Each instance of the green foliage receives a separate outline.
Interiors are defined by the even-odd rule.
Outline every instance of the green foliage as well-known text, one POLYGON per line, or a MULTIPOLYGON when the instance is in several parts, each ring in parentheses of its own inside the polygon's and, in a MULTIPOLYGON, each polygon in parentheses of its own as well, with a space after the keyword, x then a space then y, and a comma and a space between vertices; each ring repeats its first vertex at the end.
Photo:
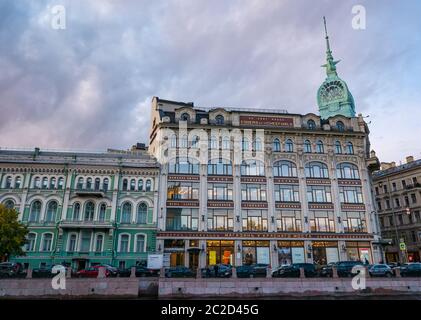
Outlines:
POLYGON ((0 260, 7 260, 10 256, 21 255, 25 254, 22 248, 26 241, 26 236, 28 233, 28 228, 24 225, 18 221, 18 212, 14 209, 8 209, 5 205, 0 204, 0 260))

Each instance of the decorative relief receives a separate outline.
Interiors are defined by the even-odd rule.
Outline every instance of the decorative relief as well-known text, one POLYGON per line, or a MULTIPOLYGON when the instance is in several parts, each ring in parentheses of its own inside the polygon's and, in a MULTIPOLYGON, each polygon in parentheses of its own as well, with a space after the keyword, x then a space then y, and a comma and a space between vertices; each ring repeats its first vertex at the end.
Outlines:
POLYGON ((233 177, 231 176, 208 176, 207 179, 208 182, 231 182, 233 181, 233 177))
POLYGON ((331 184, 331 180, 327 178, 306 178, 306 184, 309 185, 329 185, 331 184))
POLYGON ((341 205, 341 209, 344 210, 354 210, 365 211, 365 209, 366 209, 364 204, 348 204, 342 203, 341 205))
POLYGON ((250 202, 242 201, 241 206, 243 208, 268 208, 268 203, 266 202, 250 202))
POLYGON ((199 201, 172 201, 168 200, 166 203, 166 206, 169 207, 199 207, 199 201))
POLYGON ((323 204, 313 203, 309 203, 308 206, 309 209, 312 210, 329 210, 334 209, 334 205, 331 203, 323 204))
POLYGON ((320 161, 327 162, 328 160, 328 159, 327 155, 323 154, 306 154, 304 155, 303 156, 303 160, 304 162, 315 161, 320 161))
POLYGON ((356 180, 350 179, 338 179, 338 185, 340 186, 357 185, 361 185, 361 180, 357 179, 356 180))
POLYGON ((301 207, 301 203, 288 203, 276 202, 275 204, 275 208, 280 209, 300 209, 301 207))
POLYGON ((241 177, 241 182, 244 183, 266 183, 266 177, 241 177))
POLYGON ((276 177, 278 178, 274 178, 274 183, 277 184, 298 184, 299 182, 298 178, 290 178, 276 177))
POLYGON ((168 176, 168 181, 200 181, 200 177, 197 175, 181 175, 171 174, 169 175, 168 176))
POLYGON ((207 206, 210 208, 233 208, 234 206, 234 202, 232 201, 210 201, 210 199, 207 203, 207 206))

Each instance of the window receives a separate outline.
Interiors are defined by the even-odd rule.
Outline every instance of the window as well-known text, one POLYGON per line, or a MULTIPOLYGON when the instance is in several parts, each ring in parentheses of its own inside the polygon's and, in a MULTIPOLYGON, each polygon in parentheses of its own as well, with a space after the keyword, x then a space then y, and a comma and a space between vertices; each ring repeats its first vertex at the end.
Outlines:
POLYGON ((127 202, 123 204, 122 209, 121 223, 129 223, 131 222, 132 206, 129 202, 127 202))
POLYGON ((297 185, 290 185, 276 184, 274 185, 275 193, 275 201, 280 202, 299 202, 299 186, 297 185))
POLYGON ((316 153, 324 153, 324 149, 323 142, 319 140, 318 142, 317 140, 316 147, 316 153))
POLYGON ((263 176, 265 175, 263 162, 256 160, 244 160, 241 165, 241 175, 244 176, 263 176))
POLYGON ((384 185, 383 188, 384 193, 387 193, 388 191, 387 185, 384 185))
POLYGON ((308 129, 312 130, 316 129, 316 126, 315 121, 310 119, 310 120, 307 121, 307 125, 308 129))
POLYGON ((91 188, 92 190, 92 178, 90 177, 88 177, 86 183, 86 189, 90 190, 91 188))
POLYGON ((391 209, 390 200, 387 199, 386 202, 386 207, 387 209, 391 209))
POLYGON ((57 202, 55 201, 50 201, 47 206, 46 222, 54 222, 56 218, 57 206, 58 208, 57 202))
POLYGON ((14 209, 14 207, 15 205, 13 200, 6 200, 4 203, 5 207, 8 209, 14 209))
POLYGON ((249 141, 248 139, 244 137, 242 140, 242 150, 244 151, 248 151, 249 149, 249 141))
POLYGON ((29 222, 38 222, 40 217, 41 207, 41 202, 37 200, 33 202, 31 206, 31 209, 29 217, 29 222))
POLYGON ((336 141, 335 144, 335 154, 342 154, 342 147, 340 142, 338 141, 336 141))
POLYGON ((336 123, 336 127, 338 131, 342 131, 341 132, 345 130, 345 127, 343 122, 341 121, 337 121, 336 123))
POLYGON ((183 135, 181 138, 180 145, 181 148, 188 148, 188 139, 187 135, 183 135))
POLYGON ((330 186, 307 186, 307 198, 308 202, 325 203, 330 203, 332 202, 331 195, 331 190, 330 186))
POLYGON ((199 165, 196 161, 194 164, 191 160, 184 158, 176 158, 178 159, 174 162, 170 162, 169 165, 169 173, 176 174, 198 174, 199 172, 199 165))
POLYGON ((94 203, 90 201, 86 203, 85 208, 84 220, 87 221, 93 221, 94 217, 94 203))
POLYGON ((136 252, 139 253, 145 252, 145 236, 143 235, 138 234, 136 237, 136 252))
POLYGON ((266 201, 266 184, 243 184, 241 185, 242 197, 241 201, 266 201))
POLYGON ((285 160, 279 160, 281 161, 276 161, 273 165, 273 173, 274 177, 297 177, 297 171, 295 163, 285 160))
POLYGON ((36 177, 34 180, 34 188, 38 188, 37 189, 41 188, 41 182, 40 177, 36 177))
POLYGON ((311 153, 312 151, 311 144, 309 140, 305 140, 304 143, 304 152, 307 153, 311 153))
POLYGON ((222 149, 227 150, 229 150, 231 148, 231 144, 230 137, 224 136, 222 139, 222 149))
POLYGON ((168 184, 167 195, 167 199, 172 200, 198 200, 199 198, 199 183, 190 182, 186 182, 170 181, 168 184))
POLYGON ((198 230, 198 209, 182 208, 168 208, 167 210, 166 225, 166 229, 170 231, 185 230, 198 230))
POLYGON ((340 201, 343 203, 363 203, 362 191, 361 187, 349 186, 340 186, 339 189, 340 197, 340 201))
POLYGON ((149 178, 146 182, 146 192, 150 192, 151 190, 151 188, 152 184, 150 179, 149 178))
POLYGON ((123 191, 127 191, 128 189, 128 180, 127 179, 123 179, 123 183, 122 187, 123 191))
POLYGON ((262 143, 260 138, 256 138, 253 142, 253 146, 252 147, 253 151, 262 151, 262 143))
POLYGON ((293 152, 293 143, 291 139, 287 139, 285 143, 285 152, 293 152))
POLYGON ((192 137, 191 144, 191 148, 198 148, 199 141, 199 137, 195 135, 195 136, 192 137))
POLYGON ((273 140, 273 144, 272 148, 274 152, 278 152, 282 150, 281 149, 280 142, 278 138, 276 138, 273 140))
POLYGON ((267 211, 265 210, 242 210, 242 230, 245 231, 267 231, 267 211))
POLYGON ((135 179, 131 179, 130 182, 130 191, 135 191, 136 186, 136 182, 135 179))
POLYGON ((72 220, 75 221, 79 220, 80 212, 80 205, 79 203, 75 203, 73 207, 73 211, 72 220))
POLYGON ((397 190, 397 186, 395 182, 393 182, 392 185, 392 191, 396 191, 397 190))
POLYGON ((222 183, 208 183, 208 200, 222 200, 229 201, 233 200, 233 186, 232 184, 222 183))
POLYGON ((138 207, 137 214, 137 223, 140 224, 146 224, 147 222, 147 211, 148 209, 146 204, 145 203, 141 203, 138 207))
POLYGON ((48 178, 46 177, 45 176, 42 180, 42 189, 47 189, 48 187, 48 178))
POLYGON ((297 210, 286 210, 282 211, 277 211, 276 214, 276 221, 277 231, 281 231, 300 232, 302 229, 301 213, 297 210))
POLYGON ((224 123, 224 117, 222 115, 218 115, 215 117, 215 121, 217 125, 223 125, 224 123))
POLYGON ((15 188, 18 189, 21 187, 21 178, 19 175, 17 178, 16 176, 15 183, 15 188))
POLYGON ((349 154, 354 154, 354 150, 353 145, 351 142, 348 142, 346 146, 346 153, 349 154))
POLYGON ((67 249, 68 252, 72 252, 76 251, 76 249, 77 235, 75 234, 71 234, 69 237, 67 249))
POLYGON ((7 177, 6 178, 5 188, 7 189, 10 189, 12 186, 12 178, 13 177, 9 176, 7 177))
POLYGON ((96 178, 95 180, 95 184, 94 189, 96 190, 100 190, 100 178, 96 178))
POLYGON ((96 237, 95 250, 97 252, 99 252, 103 251, 103 236, 102 234, 98 234, 96 237))
POLYGON ((56 178, 54 177, 53 176, 50 180, 50 189, 55 189, 56 185, 56 178))
POLYGON ((406 181, 404 180, 401 181, 402 185, 402 188, 405 189, 407 185, 406 186, 406 181))
POLYGON ((103 181, 103 189, 106 193, 108 191, 109 185, 109 180, 108 178, 104 178, 103 181))
POLYGON ((309 211, 309 216, 310 228, 312 232, 335 232, 334 221, 334 216, 333 212, 329 211, 309 211))
POLYGON ((180 118, 180 120, 185 121, 189 121, 190 119, 190 117, 188 113, 183 113, 180 118))
POLYGON ((29 233, 27 237, 26 245, 24 250, 28 252, 35 251, 36 235, 35 233, 29 233))
POLYGON ((143 181, 144 180, 140 179, 138 181, 138 191, 143 191, 143 181))
POLYGON ((210 231, 233 231, 233 211, 231 210, 219 209, 208 209, 207 216, 208 220, 207 229, 210 231))
POLYGON ((232 165, 231 161, 223 159, 213 159, 208 162, 208 175, 232 175, 232 165))
POLYGON ((170 141, 171 146, 172 148, 176 148, 177 146, 177 137, 176 135, 172 135, 170 141))
POLYGON ((400 202, 399 198, 395 198, 394 201, 395 199, 395 207, 398 208, 401 206, 400 203, 400 202))
POLYGON ((83 177, 79 177, 78 180, 77 185, 77 189, 81 190, 82 189, 83 189, 84 180, 83 177))
POLYGON ((310 162, 305 165, 305 172, 306 178, 328 178, 328 169, 326 164, 319 162, 310 162))
POLYGON ((51 233, 47 233, 43 235, 42 245, 41 247, 41 251, 51 251, 52 247, 52 237, 53 237, 51 233))
POLYGON ((129 251, 129 235, 125 234, 121 234, 123 235, 120 235, 120 241, 119 252, 128 253, 129 251))
POLYGON ((106 213, 106 207, 107 207, 105 203, 103 203, 100 205, 98 219, 100 222, 104 222, 105 221, 106 213))
POLYGON ((414 205, 417 201, 416 194, 414 193, 409 196, 411 196, 411 200, 414 205))
POLYGON ((377 206, 379 211, 383 210, 382 209, 382 206, 380 200, 378 203, 377 201, 377 206))
POLYGON ((58 182, 58 189, 61 190, 63 189, 64 183, 64 179, 63 177, 59 177, 58 182))

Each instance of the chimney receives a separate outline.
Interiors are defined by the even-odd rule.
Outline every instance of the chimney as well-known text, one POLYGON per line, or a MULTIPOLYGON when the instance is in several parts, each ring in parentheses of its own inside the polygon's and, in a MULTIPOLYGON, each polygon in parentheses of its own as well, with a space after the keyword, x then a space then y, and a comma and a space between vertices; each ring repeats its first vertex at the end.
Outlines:
POLYGON ((390 164, 392 168, 396 167, 396 162, 394 161, 390 163, 390 164))
POLYGON ((414 161, 414 157, 412 156, 407 156, 406 158, 406 162, 407 164, 413 162, 414 161))
POLYGON ((146 150, 146 146, 145 143, 135 143, 137 144, 132 146, 132 151, 146 150))

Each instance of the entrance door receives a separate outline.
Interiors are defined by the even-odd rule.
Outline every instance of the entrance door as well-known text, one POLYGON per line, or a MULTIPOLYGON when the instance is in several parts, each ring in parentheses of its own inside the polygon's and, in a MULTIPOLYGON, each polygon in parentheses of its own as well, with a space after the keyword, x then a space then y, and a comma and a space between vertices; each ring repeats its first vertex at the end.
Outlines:
POLYGON ((77 260, 76 263, 76 267, 77 271, 83 270, 86 269, 86 260, 77 260))
POLYGON ((173 267, 180 266, 184 266, 184 252, 172 252, 170 258, 170 266, 173 267))
POLYGON ((197 252, 189 252, 189 268, 193 269, 193 270, 197 268, 199 263, 199 253, 197 252))

